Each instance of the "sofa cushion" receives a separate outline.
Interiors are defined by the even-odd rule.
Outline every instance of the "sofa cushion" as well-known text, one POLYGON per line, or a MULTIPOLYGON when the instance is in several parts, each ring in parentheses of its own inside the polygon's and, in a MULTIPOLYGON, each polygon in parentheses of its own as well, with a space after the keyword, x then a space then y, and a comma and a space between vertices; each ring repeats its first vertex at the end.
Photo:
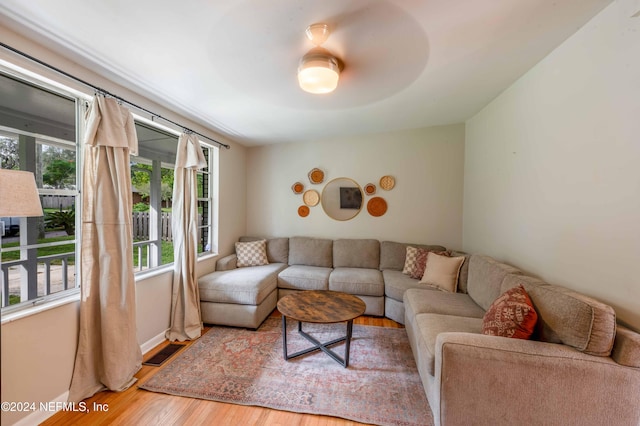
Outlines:
POLYGON ((499 262, 488 256, 475 254, 470 257, 469 271, 467 285, 468 294, 473 298, 476 303, 486 310, 502 292, 501 289, 502 282, 506 275, 511 274, 522 274, 518 269, 509 265, 499 262))
POLYGON ((613 347, 616 330, 616 317, 613 308, 603 303, 584 295, 560 286, 547 284, 534 287, 528 292, 538 315, 538 324, 533 338, 552 343, 562 343, 585 353, 598 356, 609 356, 613 347))
POLYGON ((392 299, 402 302, 406 290, 412 288, 425 288, 425 284, 420 284, 419 280, 413 279, 399 271, 390 269, 387 269, 382 271, 385 289, 385 296, 392 299))
POLYGON ((482 334, 513 338, 528 339, 533 334, 537 320, 537 314, 527 293, 523 286, 519 285, 508 290, 498 297, 483 316, 482 334))
POLYGON ((451 257, 440 255, 434 252, 429 252, 427 258, 424 274, 420 283, 435 287, 441 290, 451 292, 456 292, 457 288, 459 273, 461 267, 464 260, 464 256, 456 257, 451 257))
POLYGON ((538 278, 526 275, 519 273, 514 274, 510 274, 506 275, 502 282, 501 289, 501 294, 512 288, 522 285, 527 292, 527 293, 531 292, 534 287, 541 285, 548 285, 548 283, 538 278))
MULTIPOLYGON (((266 248, 267 258, 270 263, 288 263, 289 247, 289 238, 272 238, 266 239, 266 248)), ((240 242, 256 241, 264 238, 246 236, 238 238, 240 242)))
POLYGON ((372 239, 338 239, 333 241, 333 268, 339 267, 362 268, 378 269, 380 262, 380 244, 378 240, 372 239))
POLYGON ((340 267, 334 269, 329 276, 329 290, 338 291, 356 295, 371 296, 384 296, 384 283, 382 274, 378 269, 350 268, 340 267))
POLYGON ((207 274, 198 279, 198 284, 201 302, 208 302, 253 305, 259 305, 277 286, 277 274, 287 265, 279 263, 274 263, 266 265, 225 271, 218 271, 207 274))
POLYGON ((436 338, 440 333, 451 332, 457 332, 480 333, 482 326, 482 319, 456 316, 426 313, 417 315, 415 321, 417 333, 416 339, 420 349, 417 351, 422 352, 420 361, 424 363, 427 371, 431 376, 435 376, 436 338))
POLYGON ((406 247, 411 246, 421 248, 425 248, 434 251, 443 251, 447 249, 444 246, 436 245, 410 244, 387 241, 383 241, 380 245, 380 264, 379 269, 382 270, 390 269, 395 270, 402 271, 404 266, 406 254, 406 247))
POLYGON ((329 286, 329 276, 332 270, 331 268, 301 265, 292 265, 282 271, 278 274, 278 288, 302 290, 328 290, 329 286))
POLYGON ((640 369, 640 334, 633 331, 621 325, 617 325, 616 335, 613 349, 612 350, 611 357, 619 364, 640 369))
POLYGON ((461 267, 458 280, 457 292, 468 293, 467 288, 470 255, 464 252, 452 250, 449 254, 453 257, 465 256, 465 259, 461 267))
POLYGON ((329 239, 325 239, 304 237, 293 237, 289 239, 289 265, 300 265, 315 266, 329 268, 333 267, 333 252, 332 250, 333 240, 329 239))
POLYGON ((256 240, 258 241, 244 242, 235 242, 235 249, 237 257, 237 268, 245 267, 265 265, 269 263, 267 258, 266 249, 266 240, 256 240))
POLYGON ((458 316, 483 319, 485 311, 473 301, 469 295, 460 293, 451 293, 439 291, 425 287, 418 289, 409 289, 405 292, 403 301, 404 301, 405 312, 409 315, 414 316, 424 313, 429 313, 458 316))

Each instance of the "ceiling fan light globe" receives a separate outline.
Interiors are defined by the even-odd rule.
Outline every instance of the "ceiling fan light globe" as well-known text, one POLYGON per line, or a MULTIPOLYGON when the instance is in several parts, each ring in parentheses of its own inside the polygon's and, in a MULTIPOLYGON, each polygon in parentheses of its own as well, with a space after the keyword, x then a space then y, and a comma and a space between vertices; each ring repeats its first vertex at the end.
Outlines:
POLYGON ((298 81, 301 89, 307 92, 315 94, 322 94, 329 93, 335 90, 338 84, 340 72, 339 65, 335 59, 331 57, 325 58, 311 58, 307 59, 303 58, 298 68, 298 81))

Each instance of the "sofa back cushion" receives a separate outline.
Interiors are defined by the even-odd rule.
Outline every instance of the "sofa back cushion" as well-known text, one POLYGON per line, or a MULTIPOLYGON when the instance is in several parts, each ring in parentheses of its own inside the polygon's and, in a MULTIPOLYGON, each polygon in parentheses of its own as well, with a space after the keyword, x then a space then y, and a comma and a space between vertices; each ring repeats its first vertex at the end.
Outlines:
MULTIPOLYGON (((289 238, 272 238, 266 240, 266 246, 267 258, 269 263, 287 263, 289 255, 289 238)), ((239 237, 239 242, 248 242, 260 240, 265 238, 247 236, 239 237)))
POLYGON ((465 256, 465 259, 460 269, 458 280, 457 292, 464 293, 468 293, 467 288, 470 255, 464 252, 452 250, 450 255, 453 257, 465 256))
POLYGON ((592 298, 560 286, 548 284, 537 286, 529 291, 529 295, 538 314, 539 318, 533 339, 554 343, 561 343, 572 347, 587 354, 599 356, 609 356, 613 347, 616 333, 616 317, 613 308, 592 298))
POLYGON ((430 245, 418 244, 402 243, 387 241, 380 242, 380 263, 379 267, 381 271, 386 269, 402 271, 405 263, 406 253, 406 247, 409 246, 427 249, 433 251, 446 251, 445 247, 438 245, 430 245))
POLYGON ((340 267, 363 268, 378 269, 380 262, 380 244, 378 240, 372 239, 338 239, 333 241, 333 267, 340 267))
POLYGON ((505 277, 509 274, 522 274, 517 268, 511 266, 497 261, 489 256, 475 254, 470 257, 467 284, 467 289, 468 293, 475 302, 485 310, 489 308, 496 298, 502 294, 502 283, 505 277))
POLYGON ((333 240, 329 239, 312 238, 308 237, 291 237, 289 240, 289 265, 303 265, 325 267, 333 268, 333 252, 332 250, 333 240))

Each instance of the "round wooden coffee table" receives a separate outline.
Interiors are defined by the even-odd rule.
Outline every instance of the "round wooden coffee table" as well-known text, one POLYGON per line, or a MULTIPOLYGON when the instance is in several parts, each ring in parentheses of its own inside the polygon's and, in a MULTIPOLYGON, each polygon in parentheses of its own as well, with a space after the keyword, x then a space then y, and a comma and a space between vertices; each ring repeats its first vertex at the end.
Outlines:
POLYGON ((285 361, 314 351, 321 350, 346 368, 349 362, 350 339, 352 335, 353 319, 365 313, 366 306, 364 302, 356 296, 341 292, 321 291, 301 291, 285 296, 278 301, 277 306, 282 316, 283 350, 285 361), (347 325, 346 335, 328 342, 322 343, 302 330, 302 323, 337 323, 346 321, 347 325), (287 349, 287 329, 286 322, 287 318, 298 321, 298 333, 315 345, 314 346, 289 355, 287 349), (343 359, 328 347, 332 345, 345 341, 345 353, 343 359))

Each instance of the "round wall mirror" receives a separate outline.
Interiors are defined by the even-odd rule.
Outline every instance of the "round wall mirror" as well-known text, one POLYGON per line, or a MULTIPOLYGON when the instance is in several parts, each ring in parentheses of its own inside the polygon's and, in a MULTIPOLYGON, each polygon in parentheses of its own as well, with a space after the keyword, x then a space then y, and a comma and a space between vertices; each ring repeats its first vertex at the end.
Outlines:
POLYGON ((345 177, 333 179, 326 184, 322 192, 321 201, 325 213, 333 219, 342 221, 349 220, 359 214, 363 204, 363 193, 360 187, 354 180, 345 177))

